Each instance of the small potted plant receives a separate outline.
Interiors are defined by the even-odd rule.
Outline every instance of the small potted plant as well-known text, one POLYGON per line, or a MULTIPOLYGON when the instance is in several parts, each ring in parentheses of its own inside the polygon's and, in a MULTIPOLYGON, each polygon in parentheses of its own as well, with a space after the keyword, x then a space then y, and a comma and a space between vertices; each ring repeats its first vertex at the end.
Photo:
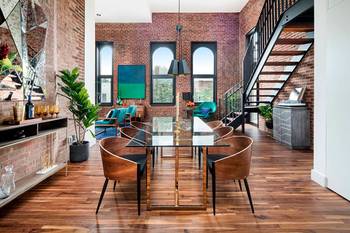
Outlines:
POLYGON ((268 129, 272 129, 273 127, 273 121, 272 116, 273 110, 271 105, 261 105, 263 106, 259 106, 259 112, 261 116, 265 119, 265 124, 268 129))
POLYGON ((58 76, 63 83, 59 83, 62 93, 59 93, 69 100, 68 110, 72 113, 73 117, 73 121, 75 130, 76 141, 70 145, 70 162, 81 162, 87 160, 89 156, 89 142, 85 140, 85 136, 88 131, 94 136, 96 136, 89 129, 94 123, 98 118, 99 106, 91 104, 87 90, 84 86, 84 83, 78 80, 79 74, 78 68, 74 68, 72 71, 66 70, 62 70, 58 76))

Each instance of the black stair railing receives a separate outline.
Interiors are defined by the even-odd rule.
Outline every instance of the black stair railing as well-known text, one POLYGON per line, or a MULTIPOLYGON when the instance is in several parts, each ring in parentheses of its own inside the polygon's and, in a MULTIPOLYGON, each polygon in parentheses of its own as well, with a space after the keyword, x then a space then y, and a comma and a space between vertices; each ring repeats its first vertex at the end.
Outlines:
POLYGON ((242 105, 242 89, 243 89, 241 84, 235 84, 234 86, 224 93, 223 98, 223 103, 225 111, 224 112, 224 119, 226 123, 227 119, 228 118, 233 118, 240 114, 241 113, 242 105))
POLYGON ((266 0, 263 6, 262 10, 255 28, 256 40, 252 39, 249 41, 243 61, 243 78, 244 84, 245 90, 251 79, 251 77, 257 65, 265 51, 270 40, 275 31, 275 30, 283 13, 300 0, 266 0), (253 53, 256 51, 256 54, 253 53), (253 58, 256 56, 256 59, 253 58))

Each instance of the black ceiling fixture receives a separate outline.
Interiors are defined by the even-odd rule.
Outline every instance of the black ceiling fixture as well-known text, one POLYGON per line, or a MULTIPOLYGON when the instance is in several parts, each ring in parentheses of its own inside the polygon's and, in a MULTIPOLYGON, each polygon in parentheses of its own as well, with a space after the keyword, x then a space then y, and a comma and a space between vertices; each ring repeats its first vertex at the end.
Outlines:
POLYGON ((168 71, 168 74, 173 75, 184 75, 189 74, 191 73, 189 68, 185 59, 182 58, 182 40, 181 36, 182 26, 180 22, 180 0, 178 0, 178 23, 176 26, 177 38, 177 42, 179 46, 179 57, 177 60, 176 58, 171 62, 170 67, 168 71))

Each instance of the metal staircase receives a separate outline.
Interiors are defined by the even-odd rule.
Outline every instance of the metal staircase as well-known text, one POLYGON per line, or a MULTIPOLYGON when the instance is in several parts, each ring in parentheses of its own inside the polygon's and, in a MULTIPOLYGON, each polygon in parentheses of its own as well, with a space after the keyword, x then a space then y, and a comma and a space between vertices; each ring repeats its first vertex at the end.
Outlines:
POLYGON ((234 86, 223 95, 223 103, 225 107, 225 112, 222 120, 227 124, 237 129, 241 125, 244 132, 244 125, 246 117, 252 112, 258 112, 259 105, 264 104, 272 104, 288 80, 293 74, 313 44, 314 18, 313 7, 314 3, 313 0, 266 0, 256 26, 249 34, 247 38, 248 43, 245 55, 243 61, 243 82, 234 86))

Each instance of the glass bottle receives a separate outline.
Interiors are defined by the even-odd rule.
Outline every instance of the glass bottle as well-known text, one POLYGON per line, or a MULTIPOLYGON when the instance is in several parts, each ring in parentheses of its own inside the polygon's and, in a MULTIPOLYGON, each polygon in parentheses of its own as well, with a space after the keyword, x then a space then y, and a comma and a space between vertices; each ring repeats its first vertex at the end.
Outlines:
POLYGON ((35 116, 34 105, 31 101, 31 95, 29 95, 28 98, 28 100, 25 106, 25 118, 28 119, 33 119, 35 116))
POLYGON ((2 192, 8 196, 15 190, 15 174, 13 171, 13 165, 7 165, 5 168, 5 173, 2 174, 1 179, 1 188, 2 192))

